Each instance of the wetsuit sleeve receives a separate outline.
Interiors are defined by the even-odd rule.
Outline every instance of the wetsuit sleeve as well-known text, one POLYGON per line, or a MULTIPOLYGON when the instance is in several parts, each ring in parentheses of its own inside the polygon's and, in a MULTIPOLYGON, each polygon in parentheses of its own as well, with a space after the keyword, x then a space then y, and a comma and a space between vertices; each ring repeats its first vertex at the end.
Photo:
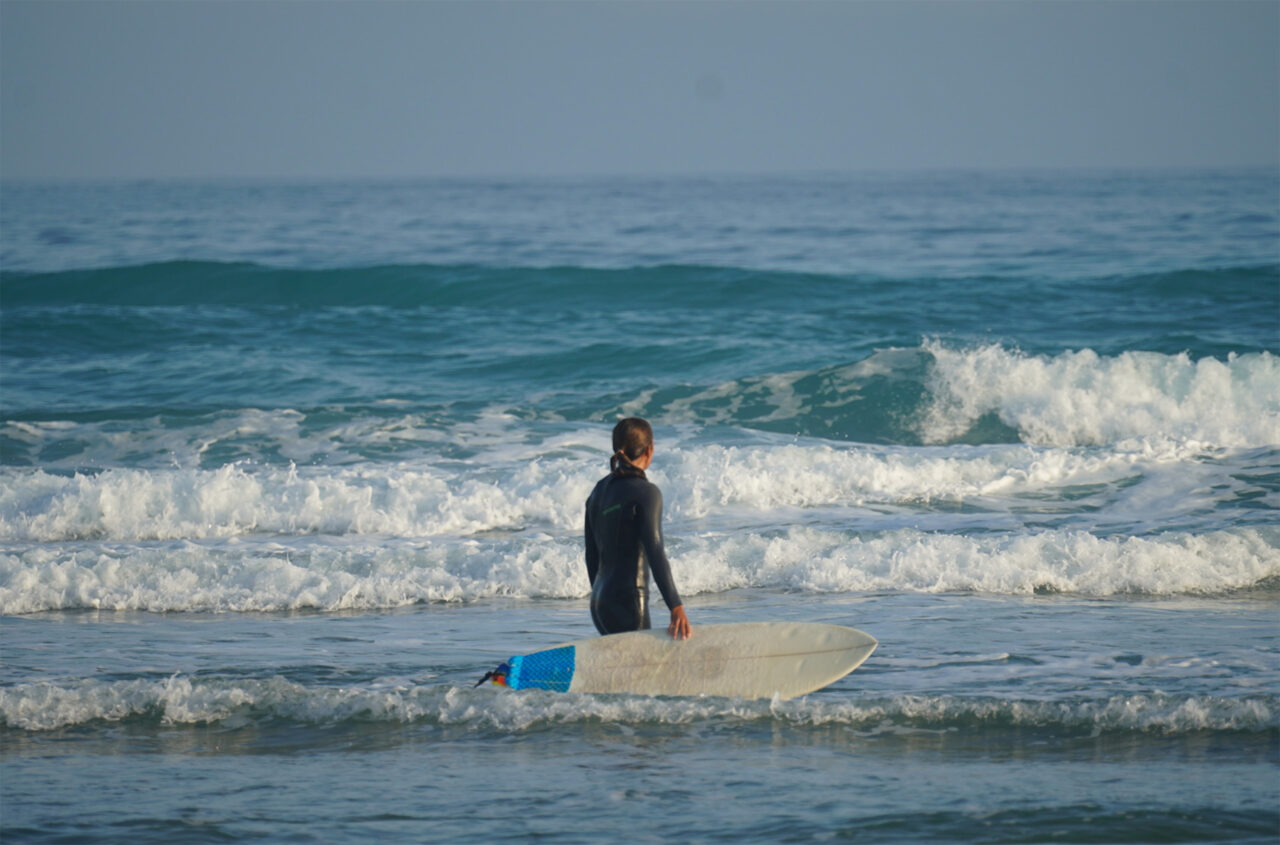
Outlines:
POLYGON ((586 567, 590 585, 594 587, 599 564, 599 552, 594 539, 591 516, 591 499, 588 499, 585 510, 584 522, 585 550, 586 567))
POLYGON ((660 490, 650 483, 647 494, 642 501, 642 512, 639 527, 640 539, 655 583, 669 609, 673 609, 681 605, 682 601, 674 584, 669 561, 665 553, 661 526, 663 502, 660 490))

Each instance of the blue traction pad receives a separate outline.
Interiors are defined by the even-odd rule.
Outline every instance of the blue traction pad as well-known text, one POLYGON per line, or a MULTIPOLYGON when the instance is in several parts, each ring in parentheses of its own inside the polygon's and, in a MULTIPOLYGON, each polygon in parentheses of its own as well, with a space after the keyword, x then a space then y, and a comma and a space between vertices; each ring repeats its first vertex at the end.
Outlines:
POLYGON ((507 686, 513 689, 537 688, 563 692, 568 691, 575 670, 575 648, 571 645, 526 655, 512 657, 508 662, 511 670, 506 679, 507 686))

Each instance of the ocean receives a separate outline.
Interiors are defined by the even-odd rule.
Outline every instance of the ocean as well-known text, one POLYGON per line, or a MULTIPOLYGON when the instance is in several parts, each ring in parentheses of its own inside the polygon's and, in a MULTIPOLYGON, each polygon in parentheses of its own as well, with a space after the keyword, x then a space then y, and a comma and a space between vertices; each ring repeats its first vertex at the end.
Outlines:
POLYGON ((5 842, 482 841, 1274 842, 1280 834, 1280 175, 1273 169, 874 173, 768 177, 11 183, 0 194, 0 831, 5 842), (472 685, 505 657, 592 635, 582 551, 583 500, 607 468, 612 422, 631 414, 653 422, 668 554, 692 624, 812 620, 859 627, 881 642, 864 666, 828 688, 791 701, 572 695, 472 685))

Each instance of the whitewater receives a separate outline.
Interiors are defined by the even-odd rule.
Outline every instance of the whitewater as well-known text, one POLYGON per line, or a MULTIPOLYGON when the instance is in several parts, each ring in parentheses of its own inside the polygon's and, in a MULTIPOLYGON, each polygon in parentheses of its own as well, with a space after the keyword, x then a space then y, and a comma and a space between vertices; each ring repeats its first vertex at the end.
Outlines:
POLYGON ((653 837, 1128 841, 1270 840, 1280 828, 1280 518, 1280 177, 1268 170, 889 174, 734 178, 13 185, 0 208, 0 730, 4 837, 22 841, 325 838, 489 839, 494 830, 591 842, 641 813, 657 816, 653 837), (854 625, 881 641, 874 658, 831 688, 792 702, 556 695, 471 687, 505 657, 592 635, 582 554, 582 503, 607 466, 611 423, 628 414, 653 421, 668 554, 693 625, 774 619, 854 625))

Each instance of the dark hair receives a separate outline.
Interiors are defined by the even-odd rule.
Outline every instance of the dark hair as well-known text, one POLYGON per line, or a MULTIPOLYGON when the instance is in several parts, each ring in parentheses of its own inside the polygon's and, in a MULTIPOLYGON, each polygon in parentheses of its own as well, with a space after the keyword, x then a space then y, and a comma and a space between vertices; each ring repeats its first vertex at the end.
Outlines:
POLYGON ((612 442, 614 453, 609 461, 612 473, 620 475, 636 475, 644 479, 644 472, 632 463, 653 447, 653 435, 651 425, 644 419, 632 417, 620 420, 615 426, 612 433, 612 442))

